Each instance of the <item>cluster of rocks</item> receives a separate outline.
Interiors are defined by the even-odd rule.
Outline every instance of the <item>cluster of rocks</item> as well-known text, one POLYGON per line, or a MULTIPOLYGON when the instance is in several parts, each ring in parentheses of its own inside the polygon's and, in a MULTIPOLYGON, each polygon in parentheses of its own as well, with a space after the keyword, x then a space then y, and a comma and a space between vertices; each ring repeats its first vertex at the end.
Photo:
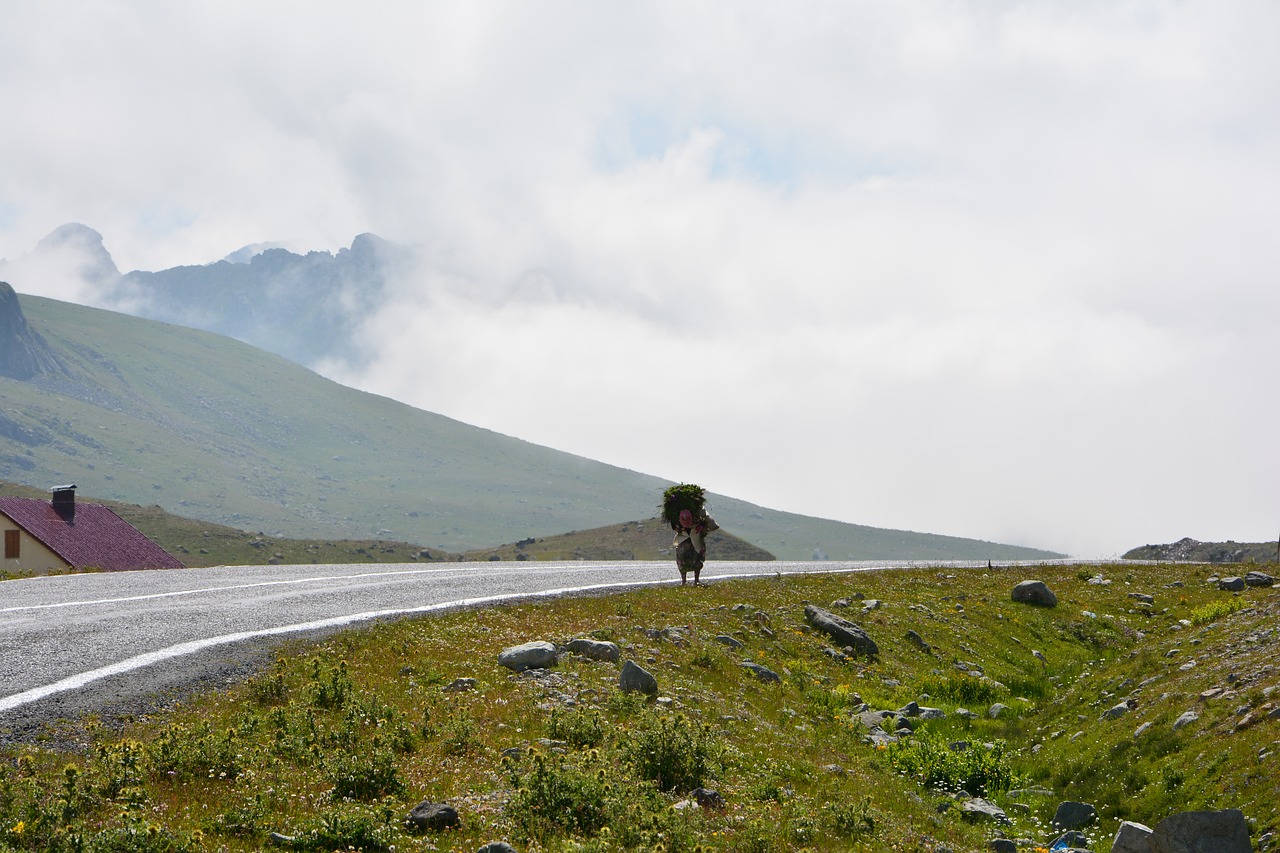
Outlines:
POLYGON ((1247 588, 1271 588, 1275 583, 1275 579, 1266 573, 1258 571, 1250 571, 1244 577, 1236 576, 1224 577, 1212 576, 1207 579, 1206 583, 1215 584, 1221 590, 1235 592, 1243 591, 1247 588))

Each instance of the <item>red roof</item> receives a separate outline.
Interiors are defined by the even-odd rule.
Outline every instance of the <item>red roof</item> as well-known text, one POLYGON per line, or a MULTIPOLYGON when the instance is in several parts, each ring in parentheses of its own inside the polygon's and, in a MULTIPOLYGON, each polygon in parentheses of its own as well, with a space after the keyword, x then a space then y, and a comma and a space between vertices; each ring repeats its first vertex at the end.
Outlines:
POLYGON ((106 571, 170 568, 184 568, 183 564, 146 537, 134 527, 105 506, 91 503, 77 503, 72 521, 68 522, 54 509, 51 501, 17 498, 0 498, 0 511, 76 569, 94 568, 106 571))

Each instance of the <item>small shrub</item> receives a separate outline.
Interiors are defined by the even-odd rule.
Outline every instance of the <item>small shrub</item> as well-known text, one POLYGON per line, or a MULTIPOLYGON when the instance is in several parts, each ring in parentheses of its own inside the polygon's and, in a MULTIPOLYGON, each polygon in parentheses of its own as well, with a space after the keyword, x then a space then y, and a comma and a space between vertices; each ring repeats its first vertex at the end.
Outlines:
POLYGON ((400 792, 403 788, 396 765, 390 752, 380 749, 367 753, 338 753, 329 763, 326 769, 329 780, 333 786, 331 796, 335 799, 371 800, 381 796, 400 792))
POLYGON ((248 682, 248 688, 250 697, 257 705, 264 706, 279 704, 287 698, 288 689, 282 672, 277 671, 274 675, 262 675, 251 678, 248 682))
POLYGON ((909 740, 890 744, 888 748, 888 757, 894 768, 903 775, 913 778, 923 786, 941 791, 952 792, 962 789, 973 794, 985 794, 1008 790, 1016 781, 1004 740, 998 740, 989 748, 981 744, 971 744, 965 749, 953 750, 943 736, 925 730, 918 733, 909 740))
POLYGON ((339 662, 337 667, 326 667, 318 656, 311 659, 311 704, 315 707, 323 709, 332 709, 341 708, 354 691, 354 685, 350 677, 345 659, 339 662))
POLYGON ((379 815, 367 808, 347 806, 328 810, 322 813, 318 821, 295 835, 292 849, 319 853, 338 850, 358 850, 367 853, 384 853, 392 848, 394 833, 390 823, 391 811, 383 809, 379 815))
POLYGON ((672 715, 653 715, 632 728, 631 737, 626 746, 626 756, 640 778, 654 782, 663 791, 687 791, 699 787, 722 768, 724 750, 722 742, 709 726, 697 724, 680 714, 672 715))
POLYGON ((1010 692, 1008 688, 993 681, 968 675, 947 675, 941 676, 926 676, 921 679, 918 688, 919 692, 926 693, 934 700, 941 700, 960 705, 988 705, 1000 699, 1007 698, 1010 692))
POLYGON ((1236 612, 1246 607, 1246 601, 1242 598, 1232 597, 1216 599, 1203 606, 1193 609, 1190 614, 1190 621, 1195 625, 1205 624, 1214 621, 1219 618, 1236 612))
POLYGON ((871 805, 870 797, 855 803, 841 801, 829 802, 824 805, 822 811, 824 823, 838 836, 851 839, 874 834, 879 814, 871 805))
POLYGON ((590 748, 599 746, 604 742, 605 728, 601 715, 595 711, 575 711, 564 713, 557 709, 552 711, 547 727, 549 737, 567 742, 571 746, 577 748, 590 748))
POLYGON ((607 783, 607 771, 602 767, 593 772, 570 763, 563 756, 539 754, 534 755, 532 766, 526 773, 515 769, 509 776, 514 792, 506 806, 506 812, 522 840, 544 842, 548 839, 564 835, 593 836, 608 823, 608 801, 613 789, 607 783))

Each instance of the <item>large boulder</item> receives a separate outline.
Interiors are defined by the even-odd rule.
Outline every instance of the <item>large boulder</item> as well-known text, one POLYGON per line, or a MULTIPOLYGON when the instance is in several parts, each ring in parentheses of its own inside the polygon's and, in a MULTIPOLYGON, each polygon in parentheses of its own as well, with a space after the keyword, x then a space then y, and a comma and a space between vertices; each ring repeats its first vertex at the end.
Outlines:
POLYGON ((1258 571, 1251 571, 1246 574, 1244 579, 1247 586, 1252 587, 1269 587, 1273 586, 1275 582, 1273 577, 1265 573, 1258 571))
POLYGON ((538 669, 547 668, 555 665, 558 658, 556 646, 550 642, 542 641, 533 641, 504 649, 498 656, 498 663, 517 672, 521 672, 530 669, 538 669))
POLYGON ((1174 814, 1157 823, 1151 835, 1151 853, 1251 853, 1252 847, 1249 837, 1248 826, 1242 812, 1236 809, 1226 809, 1217 811, 1191 811, 1174 814))
POLYGON ((1077 830, 1092 825, 1099 817, 1093 805, 1071 801, 1063 801, 1057 808, 1052 823, 1054 827, 1060 830, 1077 830))
POLYGON ((1037 580, 1024 580, 1016 585, 1012 590, 1011 597, 1014 602, 1047 607, 1054 607, 1057 603, 1057 597, 1044 582, 1037 580))
POLYGON ((1237 576, 1220 578, 1217 585, 1220 590, 1237 592, 1242 591, 1246 588, 1246 582, 1244 578, 1237 576))
POLYGON ((878 646, 861 627, 826 610, 812 605, 807 605, 804 612, 807 621, 812 627, 829 635, 838 647, 843 648, 852 647, 855 654, 871 657, 879 654, 878 646))
POLYGON ((456 810, 448 804, 423 801, 413 808, 405 820, 406 827, 411 830, 418 831, 439 831, 459 826, 460 818, 456 810))

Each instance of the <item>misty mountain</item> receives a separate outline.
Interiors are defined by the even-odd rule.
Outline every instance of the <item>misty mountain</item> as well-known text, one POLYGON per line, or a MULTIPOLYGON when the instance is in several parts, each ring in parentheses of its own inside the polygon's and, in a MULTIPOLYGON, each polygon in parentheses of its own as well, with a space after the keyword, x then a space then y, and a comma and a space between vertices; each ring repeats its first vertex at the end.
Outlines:
POLYGON ((354 340, 359 324, 380 304, 388 280, 414 263, 415 250, 398 246, 370 234, 358 235, 349 247, 336 253, 314 251, 299 255, 269 242, 245 247, 214 263, 176 267, 155 272, 135 271, 121 274, 98 232, 81 224, 65 224, 44 238, 30 254, 0 267, 0 275, 22 290, 24 280, 51 273, 78 280, 92 296, 89 303, 154 320, 186 326, 231 337, 310 367, 329 357, 358 367, 366 357, 354 340))
MULTIPOLYGON (((455 552, 654 517, 665 480, 519 440, 334 383, 283 357, 207 332, 39 297, 15 297, 7 286, 0 291, 0 356, 0 478, 40 488, 75 482, 86 494, 143 505, 158 505, 181 515, 291 538, 387 538, 455 552), (25 379, 13 375, 23 361, 34 366, 25 379)), ((781 512, 714 494, 709 504, 724 529, 784 559, 809 559, 820 550, 834 559, 1030 559, 1057 555, 1039 550, 929 534, 878 529, 781 512)))

